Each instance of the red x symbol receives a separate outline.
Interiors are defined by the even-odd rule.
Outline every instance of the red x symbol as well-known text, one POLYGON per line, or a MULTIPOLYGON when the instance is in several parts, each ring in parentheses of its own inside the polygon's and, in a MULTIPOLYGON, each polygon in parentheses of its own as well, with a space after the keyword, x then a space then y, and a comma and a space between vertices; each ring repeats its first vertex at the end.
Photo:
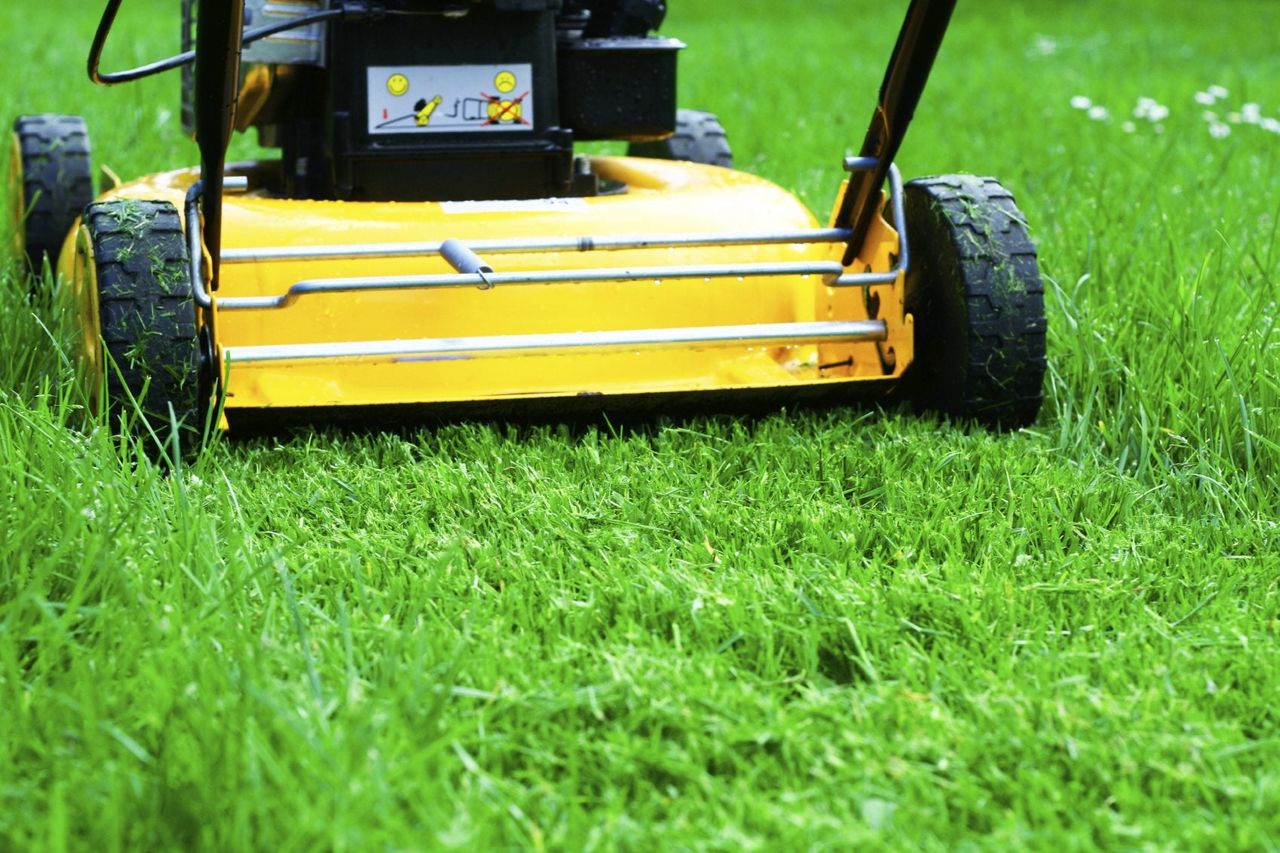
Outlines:
MULTIPOLYGON (((521 105, 523 101, 531 92, 527 91, 523 94, 501 107, 500 111, 483 123, 481 127, 492 125, 498 122, 509 115, 514 110, 521 105)), ((503 99, 482 93, 482 97, 486 98, 491 104, 501 104, 503 99)), ((520 124, 528 125, 530 123, 519 115, 512 115, 511 117, 520 124)))

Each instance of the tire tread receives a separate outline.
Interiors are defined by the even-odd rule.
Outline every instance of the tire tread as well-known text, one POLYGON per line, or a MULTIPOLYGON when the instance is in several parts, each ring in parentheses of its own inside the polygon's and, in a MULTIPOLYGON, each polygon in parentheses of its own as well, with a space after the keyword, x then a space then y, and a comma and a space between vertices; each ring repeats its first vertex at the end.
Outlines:
POLYGON ((716 115, 708 112, 685 109, 678 109, 676 129, 671 137, 656 142, 632 143, 627 152, 632 156, 691 162, 728 168, 733 168, 733 156, 727 134, 716 115))
POLYGON ((1008 428, 1027 426, 1035 420, 1043 401, 1043 378, 1046 368, 1044 291, 1034 244, 1012 194, 994 179, 961 174, 912 180, 907 187, 908 235, 912 242, 913 274, 909 274, 908 310, 917 314, 917 397, 924 405, 961 418, 972 418, 987 425, 1008 428), (953 294, 925 293, 929 288, 956 288, 953 294), (956 316, 928 316, 929 312, 951 312, 956 316))
POLYGON ((203 426, 200 384, 199 336, 190 281, 189 253, 180 217, 171 203, 154 201, 117 200, 89 205, 83 217, 93 250, 98 286, 100 333, 109 360, 107 368, 108 405, 116 422, 132 399, 137 401, 149 427, 162 437, 170 434, 170 405, 179 422, 187 447, 203 426))
POLYGON ((41 114, 21 116, 14 121, 13 130, 19 141, 23 169, 22 178, 26 217, 22 227, 27 257, 32 269, 38 271, 46 254, 55 262, 71 226, 94 196, 90 141, 85 121, 78 116, 41 114))

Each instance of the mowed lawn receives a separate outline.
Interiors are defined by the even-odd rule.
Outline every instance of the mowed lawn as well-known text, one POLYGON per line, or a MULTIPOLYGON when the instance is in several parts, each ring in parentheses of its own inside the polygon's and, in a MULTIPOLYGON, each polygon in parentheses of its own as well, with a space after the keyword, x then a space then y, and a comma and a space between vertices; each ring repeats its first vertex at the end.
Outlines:
MULTIPOLYGON (((1280 6, 1269 0, 1003 3, 965 0, 899 162, 908 177, 960 170, 998 176, 1015 192, 1039 243, 1051 319, 1046 404, 1034 428, 1002 436, 901 411, 860 408, 580 426, 471 423, 357 433, 319 431, 223 442, 170 477, 77 416, 63 325, 45 297, 32 304, 12 258, 0 283, 0 847, 281 849, 482 847, 628 849, 1056 847, 1275 849, 1280 845, 1280 110, 1280 6)), ((682 104, 720 113, 742 167, 789 186, 825 217, 846 155, 859 143, 906 2, 674 0, 665 32, 683 38, 682 104)), ((51 0, 0 6, 0 115, 59 110, 87 116, 98 162, 127 177, 195 160, 179 129, 176 76, 105 92, 84 81, 83 62, 100 3, 51 0)), ((108 58, 113 68, 156 58, 177 48, 177 3, 129 0, 108 58)))

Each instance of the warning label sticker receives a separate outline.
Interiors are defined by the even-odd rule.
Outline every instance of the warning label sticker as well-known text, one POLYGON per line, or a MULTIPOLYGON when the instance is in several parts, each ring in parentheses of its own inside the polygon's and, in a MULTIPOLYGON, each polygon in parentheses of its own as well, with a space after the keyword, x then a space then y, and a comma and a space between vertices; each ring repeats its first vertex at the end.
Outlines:
POLYGON ((508 65, 416 66, 399 67, 377 66, 368 68, 368 133, 373 134, 436 133, 486 131, 532 131, 534 123, 532 92, 532 66, 528 64, 508 65))

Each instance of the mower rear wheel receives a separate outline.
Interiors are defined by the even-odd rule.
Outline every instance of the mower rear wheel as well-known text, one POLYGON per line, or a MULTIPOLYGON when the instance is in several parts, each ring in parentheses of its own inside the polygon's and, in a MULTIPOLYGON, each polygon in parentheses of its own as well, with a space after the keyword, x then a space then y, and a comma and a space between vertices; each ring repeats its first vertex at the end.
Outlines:
POLYGON ((89 360, 96 368, 87 379, 100 385, 105 371, 106 410, 114 427, 131 427, 145 439, 149 431, 161 444, 153 449, 166 456, 172 440, 172 425, 176 420, 180 445, 184 452, 197 447, 203 432, 210 394, 208 359, 202 356, 201 337, 193 295, 187 243, 177 209, 165 201, 114 200, 90 205, 85 211, 80 251, 88 256, 77 260, 77 269, 87 269, 85 310, 95 310, 96 317, 83 317, 82 322, 97 322, 97 335, 87 328, 87 348, 98 356, 89 360))
POLYGON ((677 111, 677 126, 674 134, 667 139, 654 142, 632 143, 627 150, 630 156, 682 161, 733 168, 733 157, 726 133, 717 117, 713 113, 684 109, 677 111))
POLYGON ((905 308, 915 319, 915 360, 909 371, 907 389, 919 407, 1001 428, 1018 428, 1034 422, 1043 400, 1042 381, 1046 369, 1044 291, 1033 243, 1012 195, 994 179, 960 175, 911 180, 905 187, 906 222, 911 264, 905 283, 905 308))
POLYGON ((32 270, 39 275, 45 255, 55 264, 71 226, 94 197, 90 142, 85 120, 77 116, 44 114, 18 117, 13 124, 10 175, 10 200, 15 252, 25 256, 32 270))

